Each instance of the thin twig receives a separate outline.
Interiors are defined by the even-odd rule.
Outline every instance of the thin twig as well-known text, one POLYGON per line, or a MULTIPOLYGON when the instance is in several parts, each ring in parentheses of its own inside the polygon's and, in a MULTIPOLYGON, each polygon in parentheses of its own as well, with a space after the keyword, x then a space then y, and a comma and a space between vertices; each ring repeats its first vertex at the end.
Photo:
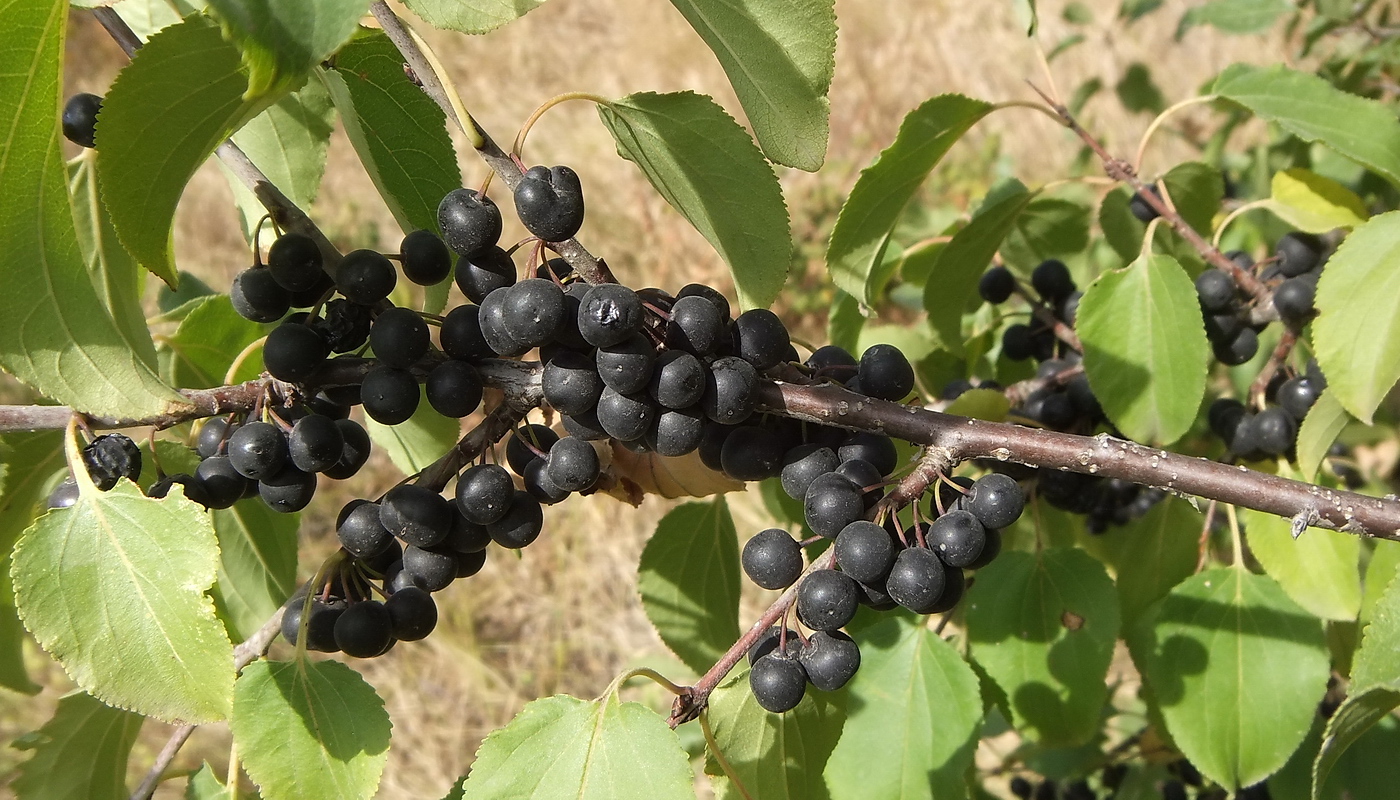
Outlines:
POLYGON ((1282 366, 1298 342, 1299 332, 1291 325, 1286 327, 1271 355, 1249 389, 1248 399, 1253 407, 1263 409, 1266 404, 1266 396, 1268 387, 1278 369, 1282 366))
POLYGON ((1075 331, 1058 318, 1051 309, 1031 295, 1024 287, 1017 283, 1013 288, 1014 293, 1021 297, 1028 303, 1035 318, 1051 330, 1054 335, 1062 342, 1077 352, 1082 353, 1082 345, 1075 331))

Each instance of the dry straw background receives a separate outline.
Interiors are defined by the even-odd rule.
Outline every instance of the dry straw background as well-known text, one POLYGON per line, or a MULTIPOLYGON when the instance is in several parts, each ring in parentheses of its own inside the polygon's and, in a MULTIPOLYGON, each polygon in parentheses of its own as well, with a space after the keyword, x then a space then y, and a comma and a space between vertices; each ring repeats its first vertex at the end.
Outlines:
MULTIPOLYGON (((574 498, 548 512, 545 534, 519 558, 497 551, 481 574, 439 595, 442 621, 428 641, 398 647, 385 658, 355 664, 385 699, 395 728, 381 798, 438 798, 468 768, 480 740, 535 697, 558 693, 595 697, 621 670, 644 663, 679 681, 692 677, 662 645, 642 613, 634 587, 637 558, 653 526, 675 502, 650 497, 637 510, 607 497, 574 498)), ((1007 3, 936 0, 837 0, 839 35, 827 165, 819 174, 781 171, 798 246, 793 285, 820 286, 822 240, 856 173, 891 140, 904 114, 930 96, 953 91, 992 101, 1034 98, 1025 81, 1046 85, 1036 56, 1007 3)), ((671 5, 661 0, 554 0, 501 30, 482 37, 427 33, 470 110, 499 141, 509 142, 520 123, 542 101, 562 92, 583 90, 613 97, 641 90, 706 92, 740 118, 740 109, 716 61, 671 5)), ((607 259, 623 282, 674 289, 696 280, 730 289, 723 265, 700 236, 660 199, 631 164, 620 159, 593 109, 577 101, 553 109, 531 133, 526 161, 571 164, 583 178, 590 209, 580 240, 607 259)), ((1117 0, 1088 0, 1095 22, 1082 29, 1088 40, 1053 61, 1054 81, 1064 94, 1093 76, 1111 87, 1132 62, 1147 63, 1168 102, 1190 96, 1202 82, 1231 61, 1276 62, 1284 51, 1275 37, 1224 37, 1209 29, 1194 29, 1179 43, 1171 37, 1187 3, 1176 0, 1130 27, 1117 20, 1117 0)), ((1064 176, 1078 148, 1068 134, 1033 112, 1011 110, 988 119, 952 151, 944 170, 975 162, 972 189, 1003 173, 1033 184, 1064 176)), ((223 176, 212 163, 200 171, 185 193, 175 229, 179 264, 221 292, 250 260, 223 176)), ((343 250, 375 246, 392 253, 400 235, 342 134, 336 132, 314 216, 343 250)), ((306 575, 332 547, 334 513, 348 498, 380 493, 400 476, 379 456, 364 473, 343 485, 325 486, 304 516, 301 570, 306 575)), ((89 15, 73 13, 66 90, 104 92, 124 59, 89 15)), ((46 690, 36 699, 0 693, 0 739, 9 741, 39 726, 71 683, 37 650, 30 659, 46 690)), ((1151 115, 1128 115, 1108 90, 1089 104, 1082 119, 1115 153, 1131 154, 1151 115)), ((226 727, 198 731, 176 764, 190 770, 208 758, 222 775, 230 747, 226 727)), ((169 726, 148 721, 132 760, 134 782, 169 734, 169 726)), ((741 538, 771 524, 752 493, 733 498, 741 538)), ((1072 30, 1060 17, 1064 2, 1042 2, 1040 40, 1048 49, 1072 30)), ((824 304, 808 310, 783 298, 789 322, 817 338, 822 334, 824 304)), ((1190 155, 1186 145, 1161 136, 1146 165, 1149 173, 1190 155)), ((467 186, 479 183, 486 168, 458 141, 467 186)), ((761 591, 745 586, 743 617, 751 619, 768 600, 761 591)), ((627 692, 661 710, 670 699, 648 684, 627 692)), ((0 777, 26 756, 21 751, 0 748, 0 777)), ((182 779, 162 787, 159 797, 182 797, 182 779)), ((696 751, 699 733, 687 725, 682 739, 696 751)), ((937 197, 965 208, 976 196, 937 197)), ((507 240, 524 232, 508 226, 507 240)))

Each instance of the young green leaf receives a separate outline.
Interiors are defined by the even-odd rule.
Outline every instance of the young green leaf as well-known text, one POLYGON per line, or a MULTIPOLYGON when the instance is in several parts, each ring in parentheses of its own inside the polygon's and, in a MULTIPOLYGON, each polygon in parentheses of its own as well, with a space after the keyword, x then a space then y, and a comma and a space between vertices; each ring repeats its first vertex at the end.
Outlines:
POLYGON ((665 643, 698 675, 706 671, 739 637, 738 612, 740 569, 737 533, 725 498, 720 494, 710 501, 686 503, 677 507, 663 517, 643 551, 639 565, 638 587, 644 610, 665 643))
POLYGON ((1347 424, 1349 417, 1330 388, 1322 393, 1307 414, 1299 428, 1297 443, 1297 462, 1302 479, 1309 481, 1315 480, 1318 470, 1325 458, 1328 450, 1347 424))
POLYGON ((1344 156, 1378 173, 1393 183, 1400 184, 1400 120, 1384 104, 1337 89, 1321 76, 1292 70, 1281 64, 1268 67, 1236 64, 1223 71, 1214 84, 1212 92, 1246 107, 1256 115, 1278 124, 1289 132, 1308 142, 1319 141, 1344 156))
POLYGON ((44 515, 23 534, 16 546, 11 570, 20 617, 45 650, 55 656, 78 685, 104 702, 160 719, 202 722, 224 719, 228 714, 233 682, 232 649, 206 592, 214 583, 219 552, 208 515, 176 489, 166 500, 146 499, 135 484, 122 480, 111 491, 98 493, 89 486, 72 508, 44 515))
POLYGON ((0 555, 0 613, 0 685, 23 694, 35 694, 42 688, 31 680, 24 662, 23 643, 28 638, 17 614, 10 575, 11 555, 16 539, 33 521, 44 499, 43 492, 57 471, 65 467, 61 433, 54 431, 27 433, 11 433, 0 436, 0 555))
MULTIPOLYGON (((264 327, 238 315, 227 295, 210 295, 200 300, 180 324, 175 333, 163 340, 159 349, 163 372, 174 385, 191 388, 209 388, 225 385, 224 377, 234 361, 247 346, 264 335, 264 327)), ((234 380, 239 381, 257 377, 262 367, 261 358, 255 355, 245 360, 234 380)))
POLYGON ((545 0, 473 0, 467 3, 460 0, 406 0, 405 5, 416 14, 436 28, 452 30, 472 34, 486 33, 516 19, 543 4, 545 0))
POLYGON ((1010 409, 1010 403, 1004 392, 991 389, 974 388, 964 392, 951 402, 945 410, 947 414, 998 422, 1004 421, 1010 409))
POLYGON ((1100 539, 1111 554, 1125 629, 1131 627, 1146 609, 1163 597, 1176 585, 1194 573, 1204 517, 1185 500, 1170 496, 1153 506, 1147 514, 1125 526, 1113 528, 1100 539))
POLYGON ((245 122, 279 97, 271 94, 253 101, 244 98, 249 83, 240 68, 240 50, 223 38, 218 25, 205 16, 193 16, 152 36, 120 73, 105 97, 96 135, 101 142, 97 160, 104 201, 122 243, 141 264, 174 288, 178 281, 171 243, 174 211, 187 182, 218 145, 245 122), (165 135, 175 129, 179 136, 165 135))
POLYGON ((1132 215, 1130 204, 1133 193, 1128 187, 1120 186, 1108 192, 1101 201, 1098 217, 1099 225, 1107 242, 1125 264, 1131 262, 1139 256, 1143 237, 1146 229, 1146 225, 1132 215))
POLYGON ((70 169, 69 187, 76 233, 93 287, 126 343, 147 367, 156 367, 156 351, 141 302, 147 275, 121 245, 101 198, 96 169, 95 150, 86 148, 70 169))
MULTIPOLYGON (((1400 691, 1379 687, 1361 690, 1353 689, 1347 698, 1327 722, 1321 746, 1312 764, 1312 786, 1311 797, 1318 800, 1326 796, 1323 791, 1328 784, 1334 769, 1357 742, 1367 733, 1374 730, 1381 721, 1389 718, 1393 722, 1392 712, 1400 703, 1400 691)), ((1393 755, 1393 750, 1386 757, 1393 755)))
MULTIPOLYGON (((1220 209, 1224 192, 1223 178, 1219 169, 1201 162, 1185 162, 1175 166, 1161 177, 1173 205, 1187 223, 1200 234, 1207 235, 1211 234, 1213 218, 1220 209)), ((1168 226, 1162 225, 1164 235, 1168 226)))
POLYGON ((774 162, 812 172, 820 168, 825 158, 828 135, 829 102, 827 96, 835 66, 836 20, 833 0, 793 3, 783 0, 761 0, 739 4, 713 0, 670 0, 717 57, 751 123, 763 152, 774 162))
MULTIPOLYGON (((747 669, 737 669, 711 694, 708 715, 718 749, 750 797, 778 800, 829 800, 831 796, 822 773, 842 732, 843 713, 829 695, 809 690, 797 707, 783 714, 773 714, 759 706, 750 687, 747 669)), ((717 798, 736 798, 744 796, 724 772, 711 751, 707 757, 706 772, 712 776, 717 798)))
POLYGON ((1200 5, 1189 8, 1183 15, 1175 36, 1179 41, 1189 28, 1199 25, 1210 25, 1225 33, 1238 34, 1258 33, 1266 30, 1284 14, 1296 11, 1296 6, 1289 0, 1210 0, 1200 5))
POLYGON ((1088 208, 1075 201, 1058 197, 1034 197, 1021 213, 1015 217, 1011 229, 1000 249, 1003 258, 1008 266, 1027 273, 1042 261, 1054 257, 1068 256, 1083 251, 1088 245, 1090 221, 1088 208))
POLYGON ((867 304, 874 302, 867 281, 879 263, 902 213, 930 172, 958 139, 994 108, 990 104, 958 95, 946 94, 928 100, 904 117, 894 142, 869 166, 863 170, 840 212, 827 247, 827 264, 836 286, 867 304))
POLYGON ((221 22, 225 35, 238 45, 248 74, 248 95, 254 97, 299 86, 312 68, 336 52, 355 30, 360 19, 368 10, 369 0, 208 0, 210 9, 221 22))
POLYGON ((1009 698, 1016 725, 1041 745, 1053 747, 1084 743, 1097 729, 1108 688, 1104 681, 1120 626, 1120 612, 1114 586, 1101 564, 1081 549, 1054 547, 1036 553, 1006 552, 979 573, 967 596, 967 624, 971 653, 1009 698))
POLYGON ((1256 783, 1283 766, 1304 737, 1325 689, 1330 669, 1321 623, 1295 604, 1271 578, 1231 567, 1200 572, 1177 586, 1129 631, 1128 642, 1135 662, 1146 677, 1173 741, 1202 773, 1231 791, 1256 783))
POLYGON ((1395 313, 1393 298, 1400 296, 1400 210, 1377 215, 1351 233, 1331 257, 1319 280, 1316 295, 1317 318, 1311 327, 1315 354, 1328 379, 1328 390, 1348 413, 1369 425, 1378 406, 1400 376, 1400 318, 1395 313))
POLYGON ((742 308, 766 307, 777 297, 786 278, 792 246, 788 214, 776 176, 749 135, 710 97, 690 92, 633 94, 599 107, 600 117, 614 138, 620 155, 636 164, 656 190, 707 239, 731 268, 742 308))
POLYGON ((406 421, 397 425, 385 425, 366 416, 365 426, 374 445, 383 449, 397 468, 406 475, 413 475, 435 461, 456 443, 460 434, 460 421, 443 416, 433 409, 420 389, 420 402, 413 415, 406 421))
POLYGON ((834 297, 828 314, 827 331, 827 338, 829 342, 853 352, 858 352, 857 343, 866 320, 858 300, 838 288, 834 293, 834 297))
POLYGON ((230 635, 245 641, 282 605, 295 589, 296 578, 298 513, 277 513, 259 499, 248 499, 237 502, 232 508, 213 511, 213 523, 220 550, 220 559, 217 580, 212 593, 216 609, 228 628, 230 635))
POLYGON ((232 791, 221 783, 210 764, 206 760, 198 770, 191 774, 186 785, 185 800, 239 800, 232 791))
POLYGON ((1378 539, 1373 542, 1374 548, 1364 574, 1362 602, 1358 617, 1358 622, 1362 630, 1369 624, 1385 593, 1391 582, 1400 571, 1400 542, 1378 539))
POLYGON ((653 711, 635 702, 621 702, 611 691, 604 698, 591 702, 561 695, 531 701, 508 725, 493 732, 481 744, 466 783, 464 796, 473 800, 490 800, 527 797, 553 797, 580 800, 690 800, 694 797, 691 769, 675 732, 653 711))
POLYGON ((1362 200, 1348 188, 1331 179, 1302 168, 1295 168, 1274 173, 1268 209, 1295 228, 1314 233, 1325 233, 1337 228, 1353 228, 1365 222, 1369 215, 1362 200))
MULTIPOLYGON (((317 195, 325 168, 328 147, 335 120, 335 111, 325 87, 319 81, 312 79, 252 119, 233 135, 232 140, 284 195, 300 208, 309 210, 317 195)), ((253 242, 254 228, 267 210, 243 182, 225 169, 247 241, 253 242)), ((271 229, 263 233, 264 246, 271 240, 271 229)))
POLYGON ((881 797, 944 799, 965 796, 965 776, 972 763, 983 712, 977 676, 954 648, 920 620, 895 616, 884 617, 858 634, 863 664, 847 688, 849 714, 839 742, 826 765, 825 775, 833 800, 881 797))
POLYGON ((963 353, 962 320, 964 311, 976 295, 978 282, 1005 238, 1012 230, 1018 217, 1030 204, 1036 195, 1019 188, 993 202, 989 198, 967 226, 958 231, 939 256, 925 284, 924 305, 935 342, 941 348, 956 353, 963 353))
POLYGON ((0 205, 0 316, 0 366, 51 399, 89 413, 139 417, 159 413, 182 405, 182 399, 160 381, 150 363, 127 340, 93 288, 75 230, 56 124, 68 3, 54 0, 46 3, 8 3, 0 7, 0 29, 7 31, 7 45, 0 53, 0 119, 6 120, 9 132, 0 142, 0 197, 12 198, 0 205))
POLYGON ((10 786, 17 800, 47 800, 51 798, 82 798, 86 800, 122 800, 129 796, 126 784, 127 761, 144 721, 142 716, 105 705, 87 693, 75 692, 60 699, 54 714, 23 748, 33 750, 33 755, 18 768, 17 774, 10 786))
POLYGON ((1250 550, 1267 572, 1299 606, 1320 618, 1343 621, 1355 619, 1361 604, 1361 585, 1359 568, 1360 540, 1354 535, 1318 528, 1308 528, 1295 541, 1289 520, 1270 514, 1245 509, 1243 516, 1250 550))
POLYGON ((1205 389, 1209 348, 1193 283, 1175 259, 1165 255, 1142 256, 1124 269, 1105 272, 1087 289, 1079 307, 1076 328, 1084 348, 1084 366, 1089 382, 1109 418, 1127 437, 1167 445, 1183 436, 1193 423, 1205 389))
POLYGON ((375 792, 387 758, 391 724, 382 700, 357 672, 340 662, 302 660, 290 662, 257 661, 246 668, 235 685, 230 726, 245 769, 267 800, 300 800, 311 797, 338 798, 370 798, 375 792))

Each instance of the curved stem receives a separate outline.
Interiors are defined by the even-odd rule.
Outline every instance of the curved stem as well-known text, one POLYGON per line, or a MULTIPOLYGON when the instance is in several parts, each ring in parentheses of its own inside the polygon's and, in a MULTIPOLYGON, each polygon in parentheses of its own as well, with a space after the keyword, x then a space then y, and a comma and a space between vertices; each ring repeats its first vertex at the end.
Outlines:
POLYGON ((522 155, 524 143, 530 131, 534 125, 548 110, 562 103, 574 100, 587 100, 601 106, 612 106, 611 101, 595 93, 583 92, 568 92, 553 97, 541 104, 525 121, 517 134, 510 151, 512 155, 518 157, 522 155))
POLYGON ((1140 139, 1139 146, 1133 163, 1135 171, 1140 173, 1146 150, 1153 135, 1169 116, 1184 108, 1194 105, 1212 101, 1217 98, 1213 95, 1206 95, 1181 101, 1165 109, 1152 121, 1140 139))
POLYGON ((1023 108, 1037 111, 1045 115, 1058 123, 1060 119, 1053 109, 1043 103, 1033 101, 1021 100, 1014 100, 997 103, 992 106, 992 110, 999 110, 1009 108, 1023 108))
POLYGON ((699 720, 702 732, 710 751, 726 777, 744 800, 755 800, 734 771, 718 745, 708 720, 708 715, 706 711, 702 710, 699 715, 699 720))
POLYGON ((247 358, 264 346, 267 340, 268 336, 263 336, 250 343, 237 355, 226 372, 223 379, 224 383, 228 384, 232 383, 239 370, 247 358))
POLYGON ((1225 230, 1229 224, 1244 213, 1269 206, 1271 200, 1267 198, 1250 202, 1242 205, 1228 214, 1217 227, 1212 239, 1212 246, 1218 249, 1225 230))

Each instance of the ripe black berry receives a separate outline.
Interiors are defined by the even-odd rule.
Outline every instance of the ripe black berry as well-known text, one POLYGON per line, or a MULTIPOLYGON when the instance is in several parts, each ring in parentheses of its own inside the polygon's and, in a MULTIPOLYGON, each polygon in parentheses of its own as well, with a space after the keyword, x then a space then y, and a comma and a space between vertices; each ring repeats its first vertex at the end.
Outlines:
POLYGON ((357 658, 369 658, 379 656, 393 644, 392 621, 383 604, 373 599, 351 604, 334 623, 335 644, 342 653, 357 658))
POLYGON ((580 333, 587 342, 596 347, 606 347, 622 342, 641 328, 644 317, 641 301, 633 290, 619 284, 607 283, 593 286, 582 299, 578 313, 578 325, 580 333))
POLYGON ((324 319, 321 326, 321 331, 331 351, 335 353, 347 353, 358 349, 367 341, 372 323, 371 311, 368 307, 340 298, 329 301, 324 308, 324 319))
POLYGON ((978 479, 973 485, 965 506, 985 528, 1005 528, 1014 523, 1020 516, 1024 507, 1025 496, 1023 491, 1014 479, 1009 476, 997 473, 993 473, 978 479))
POLYGON ((536 459, 527 466, 523 478, 523 483, 526 491, 544 505, 552 505, 563 501, 569 496, 570 492, 557 485, 549 475, 547 461, 543 459, 536 459))
POLYGON ((506 513, 498 520, 487 525, 487 530, 494 542, 503 547, 514 549, 523 548, 537 539, 542 529, 543 517, 541 505, 535 498, 523 491, 517 490, 506 513))
POLYGON ((445 539, 452 526, 452 510, 448 502, 437 493, 425 487, 413 484, 404 484, 391 489, 382 500, 380 506, 380 520, 386 529, 407 544, 422 547, 430 547, 445 539))
POLYGON ((402 563, 402 572, 411 584, 427 592, 436 592, 446 588, 456 578, 458 567, 456 554, 436 547, 426 548, 411 545, 404 548, 402 563))
POLYGON ((189 500, 202 506, 209 507, 209 498, 207 492, 201 482, 191 474, 176 474, 167 476, 156 481, 145 492, 146 496, 155 499, 164 499, 176 485, 180 486, 185 497, 189 500))
POLYGON ((595 356, 598 373, 605 385, 622 394, 631 394, 643 391, 650 384, 657 357, 655 351, 646 337, 639 333, 635 333, 620 342, 598 349, 595 356))
POLYGON ((781 484, 786 494, 793 499, 803 499, 811 483, 819 476, 836 470, 840 464, 838 457, 830 448, 817 444, 808 444, 794 448, 785 454, 781 474, 781 484))
POLYGON ((1035 350, 1032 331, 1027 325, 1018 323, 1010 326, 1004 331, 1002 339, 1002 352, 1005 357, 1014 361, 1020 361, 1028 359, 1034 354, 1035 350))
POLYGON ((1280 273, 1287 277, 1295 277, 1310 271, 1319 264, 1325 245, 1318 237, 1308 233, 1294 232, 1280 238, 1277 244, 1275 253, 1278 258, 1278 266, 1280 273))
POLYGON ((1257 449, 1267 455, 1281 455, 1287 452, 1293 445, 1297 430, 1295 421, 1284 409, 1277 407, 1269 407, 1255 415, 1252 424, 1257 449))
POLYGON ((255 421, 241 426, 229 438, 227 453, 234 468, 246 478, 257 480, 273 475, 281 469, 288 456, 287 443, 281 431, 270 423, 255 421))
POLYGON ((421 316, 409 308, 395 307, 383 311, 375 318, 369 336, 370 345, 377 360, 385 365, 406 370, 425 355, 430 347, 431 337, 427 324, 421 316))
POLYGON ((535 166, 526 171, 513 194, 518 217, 531 234, 547 242, 559 242, 572 238, 582 225, 585 211, 580 181, 576 173, 567 166, 546 167, 535 166))
POLYGON ((571 437, 565 437, 557 442, 550 449, 546 462, 549 477, 558 487, 566 492, 579 492, 590 488, 596 481, 599 475, 600 467, 597 451, 585 441, 571 437))
POLYGON ((337 480, 343 480, 355 475, 368 459, 371 451, 371 442, 367 432, 359 423, 348 419, 335 421, 345 441, 337 465, 322 471, 327 477, 337 480))
POLYGON ((427 230, 416 230, 405 236, 400 247, 400 261, 405 277, 416 284, 426 286, 438 284, 447 278, 451 270, 452 260, 450 250, 436 234, 427 230))
POLYGON ((503 290, 502 320, 505 331, 511 338, 529 347, 537 347, 550 341, 560 329, 564 321, 565 307, 564 294, 558 285, 548 280, 533 278, 515 284, 503 290))
POLYGON ((788 332, 780 319, 769 309, 752 309, 738 316, 732 327, 736 354, 753 365, 759 371, 765 371, 782 362, 788 354, 791 343, 788 332))
POLYGON ((482 302, 479 313, 479 322, 483 338, 489 347, 500 356, 511 357, 522 355, 530 349, 530 345, 514 337, 509 333, 506 322, 507 314, 506 310, 507 288, 491 292, 482 302))
POLYGON ((714 288, 703 284, 691 283, 683 287, 675 296, 678 301, 683 298, 693 296, 702 297, 715 306, 722 320, 726 321, 730 320, 730 306, 726 297, 714 288))
POLYGON ((227 437, 235 427, 231 428, 228 419, 216 417, 205 420, 198 435, 196 449, 201 458, 206 459, 219 454, 227 437))
POLYGON ((1206 311, 1212 313, 1221 313, 1229 311, 1235 303, 1237 292, 1237 285, 1230 275, 1219 269, 1209 269, 1202 272, 1195 281, 1195 286, 1201 307, 1206 311))
POLYGON ((62 110, 61 122, 63 134, 70 141, 85 148, 95 148, 95 126, 103 101, 102 97, 88 93, 79 93, 69 97, 62 110))
POLYGON ((693 295, 678 298, 672 307, 665 331, 665 341, 668 348, 691 353, 698 356, 709 355, 716 350, 724 332, 724 320, 715 304, 703 297, 693 295))
POLYGON ((315 241, 310 237, 296 233, 286 233, 273 242, 269 250, 267 266, 276 282, 289 292, 309 291, 320 284, 324 273, 322 255, 315 241))
POLYGON ((393 636, 402 641, 418 641, 429 635, 436 626, 438 615, 436 605, 429 593, 415 586, 406 588, 395 593, 383 604, 389 614, 393 636))
POLYGON ((862 393, 869 396, 892 401, 901 401, 913 390, 915 378, 913 367, 898 348, 887 344, 877 344, 867 349, 860 358, 857 375, 862 393))
POLYGON ((692 407, 702 399, 706 383, 706 369, 699 359, 690 353, 672 350, 663 353, 657 358, 650 380, 649 393, 665 409, 682 409, 692 407))
POLYGON ((484 526, 469 521, 458 512, 453 518, 453 524, 448 536, 439 546, 448 548, 460 554, 481 552, 485 550, 491 541, 490 537, 484 526))
POLYGON ((1066 265, 1057 259, 1049 259, 1038 265, 1032 272, 1032 285, 1044 300, 1056 304, 1068 297, 1076 288, 1075 284, 1066 265))
POLYGON ((483 358, 495 357, 495 353, 488 345, 483 337, 479 318, 479 307, 471 304, 464 304, 455 308, 446 315, 439 330, 439 340, 441 348, 450 358, 467 361, 472 361, 483 358))
POLYGON ((1228 444, 1232 441, 1237 428, 1247 415, 1247 410, 1241 402, 1232 398, 1217 398, 1208 409, 1207 419, 1212 432, 1228 444))
POLYGON ((821 536, 833 539, 849 524, 861 518, 865 510, 865 504, 857 488, 845 477, 832 473, 816 478, 810 485, 804 497, 804 519, 811 530, 821 536))
POLYGON ((753 394, 757 386, 758 376, 754 366, 739 357, 727 357, 716 360, 711 366, 701 403, 705 413, 711 420, 728 425, 742 424, 752 413, 754 404, 753 394))
POLYGON ((269 334, 263 349, 264 365, 269 373, 277 379, 289 382, 299 382, 308 379, 329 355, 329 347, 320 333, 312 326, 289 320, 280 325, 269 334))
POLYGON ((784 443, 771 428, 758 426, 742 426, 725 440, 721 453, 722 470, 731 477, 740 481, 762 480, 780 473, 785 449, 784 443))
POLYGON ((1276 399, 1279 405, 1300 423, 1304 418, 1321 393, 1311 380, 1305 376, 1295 376, 1282 384, 1279 388, 1276 399))
POLYGON ((771 652, 754 662, 749 675, 750 687, 758 704, 771 713, 783 713, 796 707, 804 697, 807 677, 804 669, 796 658, 771 652))
POLYGON ((898 465, 898 453, 892 439, 887 435, 865 432, 857 432, 849 435, 836 452, 842 462, 857 459, 862 459, 875 466, 882 476, 892 474, 898 465))
POLYGON ((392 262, 374 250, 362 249, 346 254, 337 269, 335 281, 337 290, 348 300, 363 305, 373 305, 386 298, 395 287, 397 280, 397 273, 392 262))
POLYGON ((799 660, 803 666, 809 681, 818 689, 824 691, 834 691, 843 687, 854 675, 858 669, 861 661, 859 648, 849 636, 839 631, 817 631, 811 636, 799 655, 799 660))
MULTIPOLYGON (((335 624, 348 607, 343 600, 332 600, 328 603, 324 603, 319 599, 314 599, 311 605, 306 631, 306 650, 333 653, 339 650, 334 637, 335 624)), ((305 594, 304 588, 287 601, 281 628, 282 637, 291 645, 297 645, 305 594)))
POLYGON ((1003 266, 996 266, 986 271, 979 281, 978 288, 979 294, 983 300, 994 305, 1000 304, 1006 301, 1014 291, 1016 284, 1016 279, 1009 269, 1003 266))
POLYGON ((773 590, 784 589, 793 584, 800 575, 804 567, 802 552, 798 542, 782 529, 767 529, 752 537, 744 546, 741 557, 741 564, 746 575, 761 588, 773 590))
POLYGON ((553 355, 545 365, 542 376, 542 390, 545 398, 552 407, 564 414, 575 415, 594 408, 603 389, 604 385, 592 358, 587 355, 571 350, 566 350, 553 355))
POLYGON ((264 267, 253 267, 242 271, 235 277, 230 290, 230 299, 235 310, 240 316, 251 321, 265 323, 274 322, 286 315, 291 306, 291 295, 275 281, 270 270, 264 267))
POLYGON ((974 562, 980 555, 985 543, 985 530, 982 524, 971 512, 964 510, 953 510, 935 519, 927 532, 928 547, 937 554, 944 563, 951 567, 964 567, 974 562))
POLYGON ((863 583, 871 584, 883 581, 893 565, 896 555, 896 546, 888 531, 881 526, 865 520, 858 520, 847 525, 836 538, 835 553, 836 562, 842 572, 863 583))
POLYGON ((435 411, 447 417, 461 418, 475 411, 480 404, 483 391, 483 385, 475 368, 467 362, 452 360, 441 363, 430 372, 425 385, 425 393, 429 403, 435 411))
POLYGON ((458 511, 467 521, 480 525, 487 525, 500 519, 507 511, 515 493, 513 482, 504 468, 494 464, 481 464, 469 468, 459 476, 455 494, 458 511))
POLYGON ((512 257, 499 247, 492 246, 469 258, 464 256, 458 260, 455 280, 459 288, 468 299, 478 304, 493 291, 513 285, 516 280, 516 271, 512 257))
MULTIPOLYGON (((1129 203, 1129 209, 1133 216, 1143 223, 1147 223, 1159 216, 1157 211, 1143 196, 1142 192, 1137 192, 1132 197, 1129 203)), ((1147 186, 1147 190, 1160 198, 1160 192, 1155 185, 1147 186)))
POLYGON ((304 472, 290 463, 284 463, 281 469, 271 476, 265 476, 258 481, 258 492, 265 504, 274 511, 281 513, 290 513, 302 510, 309 504, 314 495, 317 485, 317 474, 304 472))
POLYGON ((559 435, 545 425, 530 424, 522 427, 508 440, 506 450, 507 462, 513 472, 523 477, 525 469, 531 462, 542 458, 559 439, 559 435))
POLYGON ((496 246, 503 229, 501 213, 495 203, 488 197, 481 196, 474 190, 462 188, 449 192, 440 203, 438 209, 438 223, 446 244, 459 255, 469 258, 489 247, 496 246))
POLYGON ((82 449, 82 459, 93 482, 100 491, 107 491, 114 487, 119 480, 124 477, 134 481, 139 477, 142 467, 142 461, 140 449, 131 439, 122 434, 108 434, 97 437, 82 449))
POLYGON ((886 581, 886 587, 890 597, 902 606, 916 613, 924 614, 931 613, 941 598, 948 583, 948 570, 936 554, 929 550, 915 547, 900 552, 886 581))
POLYGON ((195 470, 194 476, 205 490, 208 507, 218 509, 230 507, 247 493, 250 482, 236 471, 226 456, 214 456, 203 460, 195 470))
POLYGON ((361 398, 366 413, 374 420, 385 425, 397 425, 409 419, 417 409, 421 396, 417 380, 409 370, 380 365, 373 368, 366 373, 361 386, 361 398))
POLYGON ((1295 325, 1301 325, 1312 315, 1313 311, 1317 280, 1315 275, 1305 275, 1285 280, 1274 290, 1273 303, 1281 319, 1295 325))
POLYGON ((1232 366, 1243 364, 1253 358, 1258 351, 1258 336, 1254 330, 1246 327, 1241 329, 1233 338, 1224 341, 1216 340, 1211 343, 1215 357, 1224 364, 1232 366))
POLYGON ((348 513, 342 512, 343 519, 338 522, 337 535, 342 547, 357 558, 368 559, 390 549, 394 542, 394 537, 384 526, 381 520, 381 511, 379 503, 363 502, 350 509, 348 513))
POLYGON ((335 466, 339 461, 346 442, 336 420, 317 414, 312 414, 298 420, 288 438, 289 455, 293 464, 303 472, 321 472, 335 466))
POLYGON ((659 455, 670 457, 677 457, 685 455, 698 449, 701 443, 706 422, 704 415, 697 405, 687 409, 660 409, 652 428, 646 436, 647 444, 659 455))
POLYGON ((798 587, 796 605, 797 614, 802 623, 813 630, 828 631, 842 627, 854 617, 858 604, 858 590, 853 578, 839 571, 827 569, 814 571, 806 577, 798 587))
POLYGON ((650 397, 643 393, 627 395, 619 393, 609 387, 605 387, 600 396, 595 412, 599 424, 608 435, 622 442, 631 442, 641 439, 647 432, 656 418, 657 409, 650 397))

